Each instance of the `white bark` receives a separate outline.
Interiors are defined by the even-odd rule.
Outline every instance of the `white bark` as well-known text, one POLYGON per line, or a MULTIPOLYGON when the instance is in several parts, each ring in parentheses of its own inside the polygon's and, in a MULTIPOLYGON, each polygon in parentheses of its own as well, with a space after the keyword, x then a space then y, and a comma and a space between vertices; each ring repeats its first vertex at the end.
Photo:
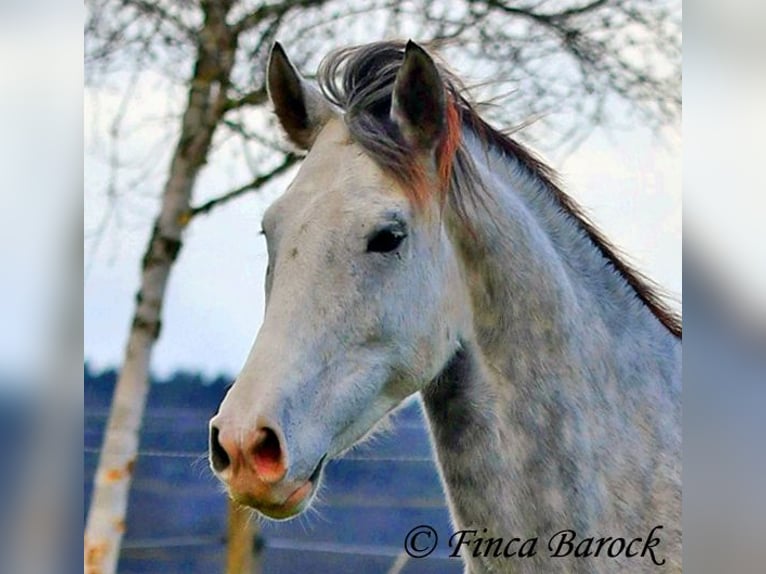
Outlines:
POLYGON ((84 549, 84 574, 112 574, 116 571, 122 537, 125 530, 125 518, 132 475, 138 451, 139 436, 149 384, 149 369, 153 347, 160 331, 162 306, 171 269, 181 248, 184 226, 188 221, 193 186, 201 166, 205 164, 214 132, 225 110, 226 96, 237 41, 225 23, 225 4, 203 3, 205 7, 205 22, 201 32, 194 73, 190 82, 188 104, 183 117, 180 137, 172 159, 169 176, 163 194, 161 207, 142 264, 141 282, 122 366, 115 390, 109 419, 94 483, 93 495, 86 523, 84 549))

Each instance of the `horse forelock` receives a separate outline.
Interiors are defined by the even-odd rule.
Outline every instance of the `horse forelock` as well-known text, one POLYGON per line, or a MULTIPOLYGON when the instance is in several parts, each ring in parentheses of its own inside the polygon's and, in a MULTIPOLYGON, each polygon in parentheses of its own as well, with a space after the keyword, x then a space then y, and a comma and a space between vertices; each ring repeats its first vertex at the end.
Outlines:
POLYGON ((428 166, 406 141, 390 117, 391 102, 396 75, 404 59, 405 44, 400 42, 381 42, 368 45, 334 51, 322 61, 317 78, 322 92, 332 103, 344 110, 346 124, 353 139, 384 169, 401 184, 404 192, 416 207, 422 208, 435 198, 441 203, 446 199, 452 177, 453 165, 461 143, 461 111, 455 96, 457 90, 446 69, 437 64, 444 84, 446 105, 445 126, 435 150, 436 177, 431 176, 428 166))

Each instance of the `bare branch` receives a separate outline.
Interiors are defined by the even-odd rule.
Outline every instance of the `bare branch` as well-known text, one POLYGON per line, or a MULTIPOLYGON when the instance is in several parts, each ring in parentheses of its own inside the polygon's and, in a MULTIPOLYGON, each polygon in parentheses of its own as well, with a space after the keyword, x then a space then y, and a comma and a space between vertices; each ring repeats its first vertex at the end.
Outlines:
POLYGON ((225 111, 235 110, 247 106, 257 106, 266 103, 268 99, 268 96, 265 87, 261 87, 251 91, 235 99, 228 99, 225 105, 225 111))
POLYGON ((185 221, 186 222, 199 215, 209 213, 213 208, 218 207, 247 193, 259 189, 270 181, 275 177, 281 174, 298 162, 302 158, 289 152, 285 157, 284 161, 272 170, 255 178, 249 183, 244 185, 206 202, 199 206, 191 208, 186 214, 185 221))
POLYGON ((123 0, 123 5, 134 7, 137 11, 173 25, 177 31, 191 40, 194 40, 197 33, 197 31, 185 23, 176 15, 171 13, 156 2, 151 2, 144 0, 123 0))
POLYGON ((555 14, 551 14, 551 17, 556 18, 567 18, 587 13, 605 6, 609 0, 595 0, 588 4, 578 7, 571 8, 555 14))
POLYGON ((261 134, 248 129, 241 120, 237 121, 229 119, 223 119, 221 123, 232 132, 240 136, 245 141, 254 141, 267 150, 275 151, 281 154, 285 154, 290 151, 284 147, 283 139, 270 139, 261 134))
POLYGON ((234 25, 235 32, 239 34, 253 28, 262 22, 273 17, 281 18, 289 11, 294 9, 303 8, 317 7, 324 4, 329 0, 285 0, 284 2, 277 4, 262 5, 257 9, 244 17, 234 25))

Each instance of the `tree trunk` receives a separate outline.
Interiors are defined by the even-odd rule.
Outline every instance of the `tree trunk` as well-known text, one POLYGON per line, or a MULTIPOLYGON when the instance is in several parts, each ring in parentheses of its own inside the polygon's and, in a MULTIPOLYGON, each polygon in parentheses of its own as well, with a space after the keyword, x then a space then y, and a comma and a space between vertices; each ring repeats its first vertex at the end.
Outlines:
POLYGON ((189 83, 188 102, 183 116, 180 137, 171 162, 169 177, 164 188, 160 212, 156 220, 142 264, 141 281, 122 366, 114 393, 109 419, 95 476, 93 493, 86 524, 84 546, 85 574, 113 574, 116 570, 122 537, 125 530, 125 517, 131 480, 138 451, 139 436, 149 384, 149 370, 152 350, 160 332, 162 307, 170 272, 182 246, 183 229, 188 219, 193 186, 200 169, 205 163, 215 130, 225 111, 226 97, 237 39, 225 22, 228 2, 202 3, 206 18, 200 32, 194 73, 189 83))

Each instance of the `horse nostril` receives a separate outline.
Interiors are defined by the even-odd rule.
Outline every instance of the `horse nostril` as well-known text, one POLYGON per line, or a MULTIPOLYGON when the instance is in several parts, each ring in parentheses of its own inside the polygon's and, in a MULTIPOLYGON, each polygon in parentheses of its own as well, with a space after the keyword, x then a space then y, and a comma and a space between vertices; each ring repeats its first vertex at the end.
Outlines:
POLYGON ((215 471, 220 473, 227 469, 231 462, 228 454, 219 441, 219 430, 216 426, 211 426, 209 452, 211 462, 215 471))
POLYGON ((258 431, 251 451, 256 472, 261 479, 268 482, 276 482, 284 476, 286 469, 283 461, 282 452, 279 439, 275 431, 267 427, 262 427, 258 431))

